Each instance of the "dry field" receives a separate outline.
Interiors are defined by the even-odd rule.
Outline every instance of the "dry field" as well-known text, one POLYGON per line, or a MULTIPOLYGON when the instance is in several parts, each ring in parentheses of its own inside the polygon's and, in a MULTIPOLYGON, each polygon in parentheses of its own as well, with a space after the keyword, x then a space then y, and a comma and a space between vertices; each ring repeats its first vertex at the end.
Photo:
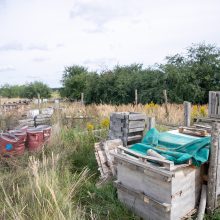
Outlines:
MULTIPOLYGON (((148 116, 152 116, 156 118, 156 123, 161 124, 182 125, 183 123, 184 114, 183 109, 183 105, 172 104, 168 104, 168 109, 169 115, 167 118, 165 107, 164 105, 159 105, 151 103, 144 105, 140 104, 136 106, 132 105, 104 105, 106 104, 98 105, 93 104, 91 105, 83 106, 79 104, 70 103, 62 104, 63 108, 63 111, 66 115, 74 117, 78 117, 82 116, 87 117, 91 117, 102 120, 110 117, 111 112, 140 112, 144 113, 148 116)), ((206 117, 208 113, 208 105, 192 105, 192 120, 196 117, 206 117)))

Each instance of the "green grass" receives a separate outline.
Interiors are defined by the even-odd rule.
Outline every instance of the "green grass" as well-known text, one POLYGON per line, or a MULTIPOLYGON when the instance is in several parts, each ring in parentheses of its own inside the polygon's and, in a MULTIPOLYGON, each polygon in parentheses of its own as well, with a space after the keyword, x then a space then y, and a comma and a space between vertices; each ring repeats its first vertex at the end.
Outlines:
MULTIPOLYGON (((135 215, 124 206, 117 198, 117 194, 116 189, 111 182, 101 186, 96 186, 99 179, 98 167, 95 159, 94 150, 94 143, 100 140, 90 132, 85 132, 75 129, 63 129, 54 136, 49 145, 42 151, 38 153, 32 154, 27 153, 23 156, 15 159, 6 159, 2 158, 0 161, 0 219, 33 219, 42 220, 53 219, 57 220, 64 219, 70 220, 75 219, 95 219, 100 220, 104 219, 115 220, 129 220, 138 219, 135 215)), ((220 213, 218 209, 212 216, 206 216, 207 220, 215 220, 220 219, 220 213)), ((98 138, 105 139, 106 131, 98 138)))
POLYGON ((96 185, 99 180, 98 166, 97 165, 94 153, 94 143, 98 141, 92 133, 84 134, 77 134, 74 130, 70 130, 67 132, 65 132, 63 137, 67 145, 68 145, 74 142, 76 147, 72 155, 68 155, 71 162, 71 172, 81 172, 86 166, 90 171, 90 178, 82 185, 80 190, 77 195, 77 199, 80 203, 85 209, 86 217, 87 218, 91 217, 91 215, 97 219, 110 219, 114 220, 119 219, 119 220, 128 219, 135 219, 135 216, 117 199, 117 195, 115 187, 110 183, 105 185, 100 188, 96 186, 96 185))

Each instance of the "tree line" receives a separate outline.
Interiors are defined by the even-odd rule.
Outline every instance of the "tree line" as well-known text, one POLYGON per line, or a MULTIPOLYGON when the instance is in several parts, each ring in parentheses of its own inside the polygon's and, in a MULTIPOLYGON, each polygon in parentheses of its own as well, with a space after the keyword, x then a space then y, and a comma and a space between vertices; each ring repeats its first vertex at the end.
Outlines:
POLYGON ((39 93, 40 95, 40 97, 43 98, 47 98, 51 97, 51 94, 52 90, 45 84, 41 82, 37 81, 24 85, 12 85, 6 84, 0 87, 0 94, 2 97, 13 98, 18 98, 16 97, 23 98, 28 98, 30 99, 39 97, 38 96, 39 93))
POLYGON ((147 103, 151 102, 158 103, 163 103, 163 89, 167 90, 169 102, 174 103, 181 103, 186 100, 195 103, 203 104, 208 102, 208 92, 213 90, 215 91, 220 90, 220 49, 214 45, 207 44, 201 43, 203 44, 196 44, 186 49, 185 53, 166 57, 164 64, 156 64, 146 68, 141 64, 133 64, 125 66, 116 65, 112 70, 105 70, 100 73, 94 71, 90 71, 84 66, 73 65, 65 68, 62 80, 63 87, 61 91, 61 95, 71 100, 79 100, 82 92, 84 95, 85 103, 99 103, 122 104, 133 103, 135 98, 135 89, 138 89, 138 99, 139 103, 147 103))

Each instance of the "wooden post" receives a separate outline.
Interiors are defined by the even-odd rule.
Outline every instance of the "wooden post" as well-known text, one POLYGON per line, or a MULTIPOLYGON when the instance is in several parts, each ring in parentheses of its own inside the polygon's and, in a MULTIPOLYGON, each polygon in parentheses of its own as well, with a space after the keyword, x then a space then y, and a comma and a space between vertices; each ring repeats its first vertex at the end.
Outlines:
POLYGON ((186 101, 184 101, 184 126, 185 126, 189 127, 191 123, 191 103, 186 101))
POLYGON ((155 122, 155 117, 147 117, 147 131, 148 131, 152 128, 154 128, 156 123, 155 122))
POLYGON ((219 192, 220 172, 220 162, 219 158, 220 156, 219 145, 220 125, 219 123, 215 122, 214 121, 212 125, 211 136, 211 142, 210 153, 209 162, 208 179, 208 183, 207 202, 207 209, 208 213, 212 213, 217 206, 217 195, 219 194, 218 190, 219 192))
POLYGON ((81 104, 84 105, 84 93, 81 93, 81 104))
POLYGON ((163 90, 164 99, 165 103, 166 117, 167 118, 169 118, 168 103, 167 94, 167 90, 163 90))
POLYGON ((139 104, 138 103, 138 96, 137 89, 135 89, 135 105, 139 104))
POLYGON ((40 93, 37 94, 38 100, 38 108, 40 111, 40 93))

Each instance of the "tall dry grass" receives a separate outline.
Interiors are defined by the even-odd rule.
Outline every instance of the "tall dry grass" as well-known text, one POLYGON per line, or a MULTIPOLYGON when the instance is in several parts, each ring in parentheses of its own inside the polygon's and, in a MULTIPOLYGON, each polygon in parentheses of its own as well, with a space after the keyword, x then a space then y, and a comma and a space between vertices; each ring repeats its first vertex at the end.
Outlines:
POLYGON ((90 177, 89 170, 86 168, 82 169, 81 172, 71 172, 71 171, 65 160, 75 149, 73 146, 64 146, 62 138, 62 131, 58 124, 56 124, 50 143, 41 150, 43 151, 33 154, 27 153, 21 157, 17 158, 0 158, 1 163, 0 176, 0 219, 6 219, 27 220, 31 219, 42 220, 53 219, 57 220, 64 219, 70 220, 74 219, 78 220, 85 219, 85 212, 83 207, 81 207, 78 201, 75 197, 79 192, 82 186, 90 177))
MULTIPOLYGON (((149 116, 155 116, 157 123, 179 125, 183 125, 184 115, 184 110, 182 104, 168 104, 169 117, 167 117, 165 105, 159 105, 151 103, 144 105, 140 104, 136 106, 131 104, 125 105, 111 105, 103 104, 99 105, 93 104, 84 106, 79 104, 71 103, 63 104, 63 110, 66 115, 74 117, 81 117, 79 116, 87 117, 92 117, 98 119, 109 118, 112 112, 141 112, 149 116)), ((203 117, 207 116, 208 106, 206 105, 192 105, 192 119, 196 117, 203 117)))

